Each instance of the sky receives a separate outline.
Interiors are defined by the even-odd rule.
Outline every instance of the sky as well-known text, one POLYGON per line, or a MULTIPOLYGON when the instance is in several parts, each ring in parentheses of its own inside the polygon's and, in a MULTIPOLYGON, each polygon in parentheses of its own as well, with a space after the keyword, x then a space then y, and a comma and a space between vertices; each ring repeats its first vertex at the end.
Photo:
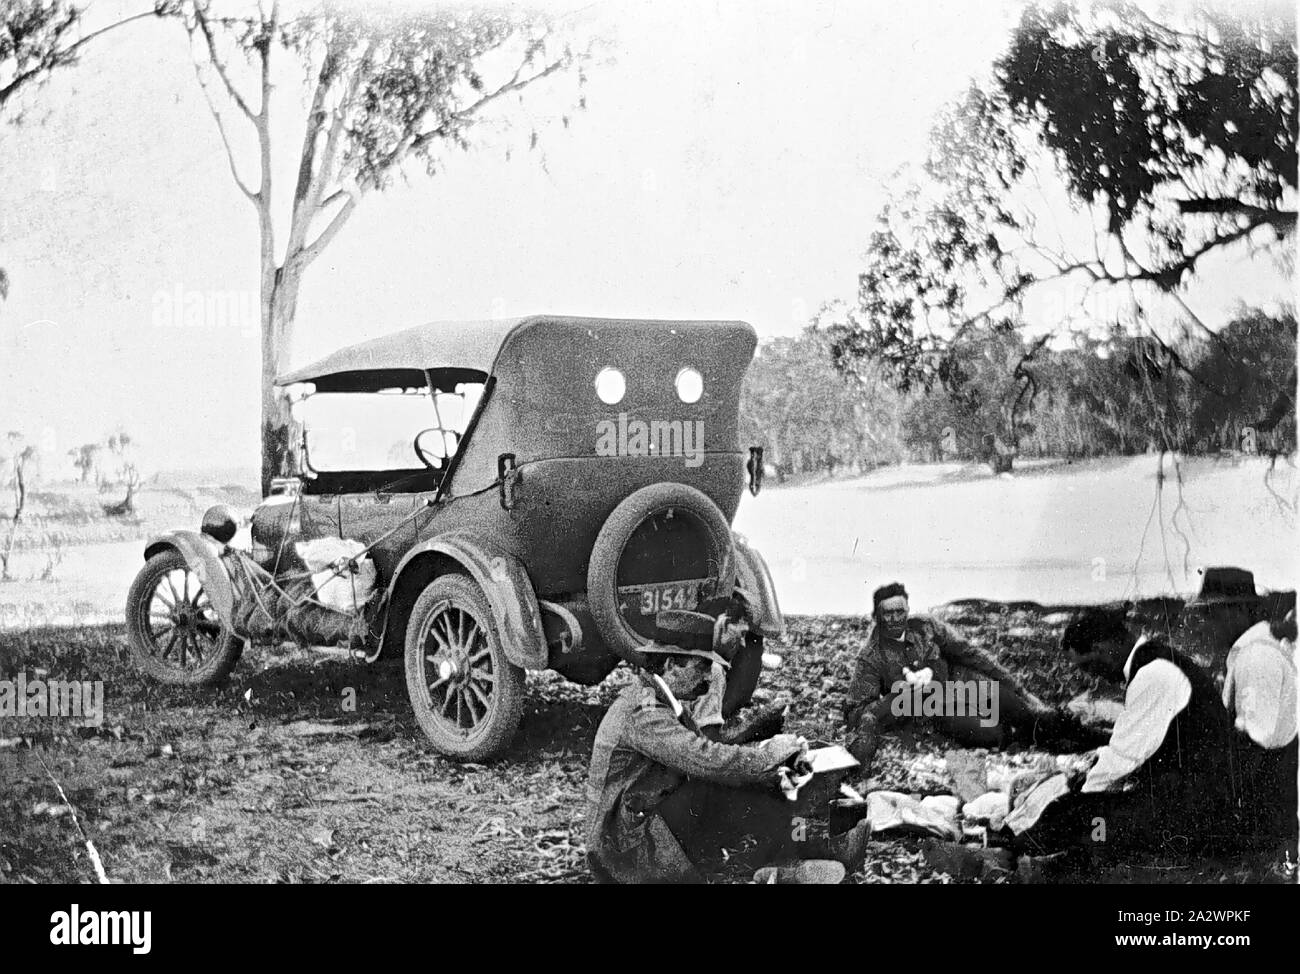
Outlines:
MULTIPOLYGON (((799 331, 824 302, 853 296, 865 241, 897 168, 922 159, 934 114, 990 68, 1019 13, 1015 2, 797 3, 606 2, 575 5, 581 26, 607 36, 606 54, 589 71, 585 108, 565 128, 552 122, 570 103, 567 88, 542 91, 525 109, 546 124, 538 150, 528 151, 524 132, 487 131, 473 151, 449 153, 435 177, 416 172, 381 194, 371 194, 304 279, 291 365, 303 364, 344 345, 425 321, 547 312, 598 316, 745 319, 766 337, 799 331)), ((0 430, 20 429, 50 457, 123 427, 134 438, 145 471, 215 465, 254 467, 258 456, 257 232, 254 210, 236 188, 179 26, 147 20, 110 35, 38 93, 23 127, 0 127, 0 264, 10 274, 11 296, 0 308, 0 430), (193 294, 201 294, 208 312, 192 326, 180 311, 193 294)), ((1290 289, 1272 262, 1238 255, 1212 266, 1187 298, 1206 319, 1220 323, 1238 301, 1275 301, 1290 289)), ((296 149, 302 132, 290 124, 297 94, 286 84, 277 140, 296 149)), ((1040 297, 1039 313, 1051 316, 1065 295, 1040 297)))

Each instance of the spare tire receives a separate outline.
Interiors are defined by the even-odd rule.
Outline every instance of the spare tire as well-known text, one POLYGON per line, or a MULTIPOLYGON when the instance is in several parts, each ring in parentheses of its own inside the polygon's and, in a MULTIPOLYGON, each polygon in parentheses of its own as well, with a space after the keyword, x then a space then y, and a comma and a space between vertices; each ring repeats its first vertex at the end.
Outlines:
POLYGON ((736 556, 730 525, 720 510, 702 491, 684 484, 668 482, 649 485, 629 495, 609 514, 593 546, 587 572, 587 599, 595 627, 610 650, 625 659, 643 666, 646 658, 639 651, 652 637, 655 612, 669 608, 693 609, 704 599, 732 593, 736 578, 736 556))

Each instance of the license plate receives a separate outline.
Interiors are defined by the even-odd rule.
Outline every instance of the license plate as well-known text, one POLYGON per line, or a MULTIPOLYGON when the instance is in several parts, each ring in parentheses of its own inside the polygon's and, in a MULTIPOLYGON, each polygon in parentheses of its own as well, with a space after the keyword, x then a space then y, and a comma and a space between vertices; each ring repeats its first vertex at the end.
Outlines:
POLYGON ((691 579, 666 582, 624 586, 618 587, 620 605, 624 612, 644 616, 652 616, 658 612, 671 609, 693 609, 698 605, 700 589, 707 579, 691 579))

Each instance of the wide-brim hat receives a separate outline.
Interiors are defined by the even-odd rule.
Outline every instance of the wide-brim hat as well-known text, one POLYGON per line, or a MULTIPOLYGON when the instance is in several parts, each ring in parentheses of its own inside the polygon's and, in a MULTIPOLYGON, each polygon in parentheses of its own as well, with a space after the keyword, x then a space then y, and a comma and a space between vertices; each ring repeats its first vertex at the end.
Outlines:
POLYGON ((1255 588, 1253 573, 1244 569, 1233 567, 1220 566, 1205 569, 1200 591, 1194 599, 1187 603, 1188 608, 1208 606, 1257 603, 1261 598, 1255 588))
POLYGON ((717 619, 713 616, 694 611, 673 609, 659 611, 655 617, 657 641, 642 647, 641 651, 650 654, 695 656, 729 667, 729 662, 716 651, 717 641, 717 619))

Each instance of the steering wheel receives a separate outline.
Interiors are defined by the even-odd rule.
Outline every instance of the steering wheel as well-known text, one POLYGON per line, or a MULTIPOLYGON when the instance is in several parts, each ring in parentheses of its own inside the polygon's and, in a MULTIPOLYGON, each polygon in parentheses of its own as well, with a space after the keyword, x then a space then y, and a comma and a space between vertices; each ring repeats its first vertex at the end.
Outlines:
POLYGON ((417 433, 413 441, 413 448, 417 457, 426 468, 432 470, 440 470, 443 464, 444 457, 434 453, 428 453, 421 445, 422 438, 429 434, 438 436, 437 445, 445 451, 445 441, 443 437, 444 431, 438 428, 428 428, 417 433))

